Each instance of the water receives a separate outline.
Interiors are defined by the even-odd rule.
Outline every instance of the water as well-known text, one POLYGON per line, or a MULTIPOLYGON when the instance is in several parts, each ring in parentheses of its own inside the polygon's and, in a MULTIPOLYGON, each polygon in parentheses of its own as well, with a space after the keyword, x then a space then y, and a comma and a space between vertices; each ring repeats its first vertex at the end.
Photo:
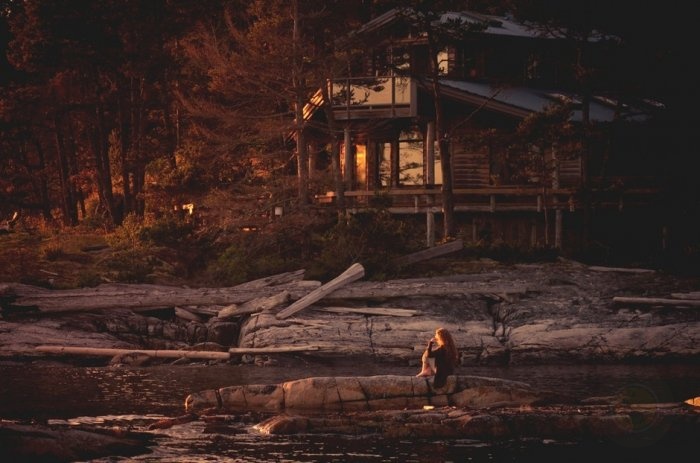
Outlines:
MULTIPOLYGON (((250 423, 240 422, 207 423, 196 421, 163 429, 148 431, 148 426, 165 417, 184 415, 184 399, 191 392, 234 385, 276 383, 311 376, 334 376, 389 374, 414 375, 417 368, 380 365, 365 365, 361 373, 355 365, 332 362, 324 364, 305 364, 303 368, 222 365, 156 366, 137 368, 82 367, 41 363, 0 363, 0 418, 23 420, 47 420, 52 424, 83 424, 151 432, 158 436, 151 453, 129 458, 112 457, 93 461, 184 462, 218 461, 225 462, 360 462, 528 461, 549 462, 559 461, 584 462, 602 458, 643 461, 681 461, 683 446, 635 449, 610 443, 594 442, 585 443, 544 441, 539 439, 500 442, 487 442, 468 440, 390 440, 375 436, 302 435, 286 436, 266 436, 255 432, 250 423)), ((609 396, 628 390, 641 391, 655 402, 676 402, 700 395, 700 367, 685 365, 578 366, 462 367, 458 373, 497 377, 527 382, 534 387, 580 397, 609 396)))

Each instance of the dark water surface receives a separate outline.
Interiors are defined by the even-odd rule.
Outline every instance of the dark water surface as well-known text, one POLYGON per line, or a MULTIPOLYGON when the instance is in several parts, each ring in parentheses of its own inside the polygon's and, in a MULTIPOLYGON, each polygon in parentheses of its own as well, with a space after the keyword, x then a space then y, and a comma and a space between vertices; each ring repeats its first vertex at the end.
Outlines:
MULTIPOLYGON (((364 364, 361 371, 357 365, 333 363, 321 365, 311 363, 303 368, 224 365, 154 366, 143 368, 78 367, 43 363, 0 363, 0 419, 43 420, 59 424, 88 424, 144 430, 160 418, 184 415, 184 398, 192 392, 234 385, 275 383, 312 376, 350 376, 387 374, 416 375, 416 368, 364 364)), ((534 461, 543 462, 636 461, 692 461, 682 456, 685 450, 696 452, 695 443, 635 448, 610 442, 571 443, 536 440, 500 442, 487 442, 468 440, 389 440, 374 436, 299 435, 291 436, 270 436, 259 434, 247 424, 233 424, 217 426, 198 421, 154 432, 162 435, 152 453, 130 458, 111 457, 98 461, 191 462, 211 461, 252 462, 369 462, 391 461, 402 462, 534 461)), ((700 365, 677 365, 591 366, 460 367, 459 374, 486 376, 523 381, 535 387, 581 397, 607 396, 630 390, 643 400, 653 402, 676 402, 700 396, 700 365)))

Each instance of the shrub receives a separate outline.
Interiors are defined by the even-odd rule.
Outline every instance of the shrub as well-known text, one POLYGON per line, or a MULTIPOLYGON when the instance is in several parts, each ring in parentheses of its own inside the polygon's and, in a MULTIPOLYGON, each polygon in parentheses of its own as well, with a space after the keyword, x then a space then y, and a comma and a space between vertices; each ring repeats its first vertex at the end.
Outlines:
POLYGON ((392 260, 413 247, 411 240, 419 234, 412 229, 411 222, 398 219, 385 210, 375 210, 370 212, 352 215, 346 222, 338 224, 329 231, 321 236, 318 245, 320 250, 316 265, 311 269, 311 273, 318 278, 325 279, 335 276, 352 264, 358 262, 364 265, 368 278, 381 280, 397 273, 397 268, 392 264, 392 260))
POLYGON ((43 249, 42 253, 44 258, 49 261, 55 261, 65 257, 66 255, 65 250, 59 245, 49 245, 43 249))
POLYGON ((139 231, 139 240, 142 242, 150 242, 154 244, 168 246, 175 246, 180 244, 189 240, 195 228, 194 223, 178 220, 171 216, 166 216, 156 220, 152 225, 142 227, 139 231))
POLYGON ((122 226, 117 227, 113 233, 107 237, 108 244, 118 250, 130 249, 135 250, 141 247, 142 242, 140 237, 143 227, 141 220, 136 214, 131 213, 126 216, 121 225, 122 226))
POLYGON ((207 269, 207 273, 214 283, 226 285, 234 285, 246 281, 250 272, 249 264, 250 260, 244 252, 237 245, 232 245, 225 250, 207 269))
POLYGON ((78 274, 76 283, 78 287, 95 287, 101 284, 102 280, 100 276, 94 272, 88 271, 83 271, 78 274))
POLYGON ((109 270, 113 272, 114 277, 117 281, 129 283, 145 283, 149 281, 149 276, 153 271, 153 265, 140 249, 131 249, 129 250, 122 250, 114 253, 110 258, 106 260, 105 264, 109 270))

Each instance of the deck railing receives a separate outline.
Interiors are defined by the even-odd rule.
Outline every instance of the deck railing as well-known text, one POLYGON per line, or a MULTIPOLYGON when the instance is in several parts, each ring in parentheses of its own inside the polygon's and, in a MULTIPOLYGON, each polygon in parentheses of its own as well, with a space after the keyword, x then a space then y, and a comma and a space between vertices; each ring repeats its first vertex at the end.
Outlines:
MULTIPOLYGON (((523 211, 540 212, 544 210, 566 210, 572 212, 582 207, 582 199, 579 189, 573 188, 545 189, 541 187, 517 187, 458 188, 453 190, 455 211, 462 212, 488 212, 523 211)), ((346 205, 350 210, 359 211, 380 205, 393 213, 404 214, 432 212, 440 212, 442 208, 442 191, 438 185, 434 188, 395 188, 372 191, 352 190, 345 192, 346 205)), ((607 208, 612 207, 620 208, 635 203, 648 203, 659 190, 648 188, 636 188, 612 193, 595 190, 592 195, 598 206, 607 208)), ((335 204, 336 195, 333 191, 314 196, 318 204, 335 204)))

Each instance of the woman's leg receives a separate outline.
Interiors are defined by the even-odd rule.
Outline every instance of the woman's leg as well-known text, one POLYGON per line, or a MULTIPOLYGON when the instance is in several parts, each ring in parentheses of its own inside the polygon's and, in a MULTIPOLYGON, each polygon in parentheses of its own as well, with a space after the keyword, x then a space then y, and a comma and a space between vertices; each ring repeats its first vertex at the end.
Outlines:
POLYGON ((415 376, 419 377, 424 377, 433 376, 435 373, 434 358, 428 357, 428 353, 426 349, 423 354, 421 358, 422 364, 421 372, 415 376))

